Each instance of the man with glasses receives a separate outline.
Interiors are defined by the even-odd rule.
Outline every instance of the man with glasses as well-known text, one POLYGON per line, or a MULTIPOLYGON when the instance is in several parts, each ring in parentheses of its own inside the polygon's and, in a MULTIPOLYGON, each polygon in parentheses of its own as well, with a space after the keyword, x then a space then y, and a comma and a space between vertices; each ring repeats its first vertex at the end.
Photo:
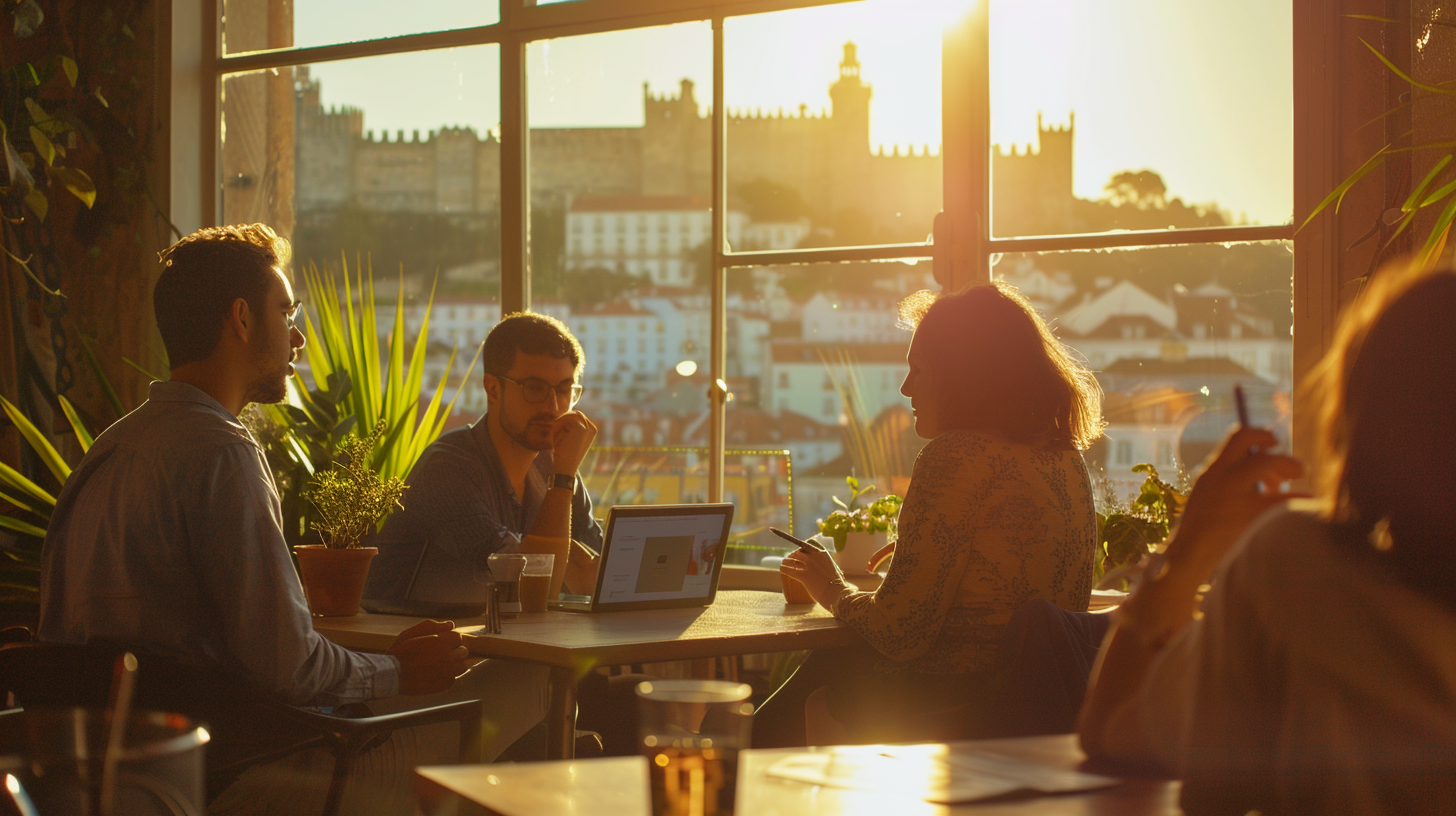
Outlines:
POLYGON ((487 556, 504 552, 551 552, 556 543, 570 539, 570 548, 556 553, 568 563, 564 585, 574 592, 590 592, 595 578, 595 556, 602 544, 602 529, 592 516, 591 500, 576 475, 598 429, 576 406, 582 390, 579 380, 584 360, 581 346, 563 323, 546 315, 519 313, 506 316, 487 336, 482 353, 488 409, 473 425, 442 434, 423 454, 409 476, 404 510, 394 511, 373 543, 381 550, 371 566, 367 597, 378 600, 458 603, 481 597, 481 585, 488 580, 487 556))
MULTIPOLYGON (((471 426, 443 433, 421 456, 409 475, 403 510, 395 510, 371 544, 380 549, 371 566, 366 594, 370 602, 411 603, 461 603, 479 599, 490 579, 487 558, 494 553, 551 552, 566 562, 564 586, 571 592, 592 591, 603 533, 577 472, 595 437, 598 428, 575 407, 582 391, 579 381, 585 357, 578 341, 561 321, 534 312, 507 315, 487 334, 482 353, 488 412, 471 426)), ((490 687, 480 695, 499 716, 500 731, 487 753, 516 741, 544 716, 545 667, 507 661, 489 661, 471 674, 490 687)))

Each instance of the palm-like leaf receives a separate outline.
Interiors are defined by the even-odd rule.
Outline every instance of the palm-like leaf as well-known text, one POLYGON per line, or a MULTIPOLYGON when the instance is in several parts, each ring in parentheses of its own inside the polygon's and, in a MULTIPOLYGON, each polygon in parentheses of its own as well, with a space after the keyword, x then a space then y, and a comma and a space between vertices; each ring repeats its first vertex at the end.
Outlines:
MULTIPOLYGON (((372 454, 372 467, 382 478, 406 476, 426 447, 437 438, 479 356, 479 351, 460 380, 454 397, 444 411, 440 409, 455 357, 453 351, 443 377, 423 413, 420 409, 434 287, 427 299, 421 324, 412 337, 407 337, 404 316, 404 279, 401 271, 395 312, 387 349, 380 349, 373 274, 357 262, 351 274, 345 257, 342 278, 342 295, 334 277, 310 265, 304 272, 311 307, 305 317, 306 354, 316 389, 324 391, 332 376, 350 383, 347 395, 336 404, 338 428, 351 421, 348 433, 362 435, 383 419, 389 430, 372 454)), ((311 474, 329 462, 309 461, 308 444, 291 433, 284 442, 291 458, 306 465, 311 474)), ((325 419, 305 387, 290 389, 290 402, 307 412, 320 428, 325 419)), ((291 420, 270 411, 269 415, 290 424, 291 420)))

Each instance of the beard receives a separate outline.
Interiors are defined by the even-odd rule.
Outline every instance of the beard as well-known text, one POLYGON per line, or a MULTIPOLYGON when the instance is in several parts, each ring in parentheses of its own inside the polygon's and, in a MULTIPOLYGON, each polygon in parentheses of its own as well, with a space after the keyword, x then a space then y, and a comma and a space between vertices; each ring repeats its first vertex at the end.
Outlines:
POLYGON ((554 446, 554 440, 551 430, 556 418, 544 412, 536 415, 517 429, 507 428, 503 422, 501 426, 513 443, 525 449, 538 452, 551 450, 554 446))
POLYGON ((247 392, 247 402, 254 403, 272 404, 281 402, 287 397, 287 379, 292 373, 292 361, 259 375, 247 392))

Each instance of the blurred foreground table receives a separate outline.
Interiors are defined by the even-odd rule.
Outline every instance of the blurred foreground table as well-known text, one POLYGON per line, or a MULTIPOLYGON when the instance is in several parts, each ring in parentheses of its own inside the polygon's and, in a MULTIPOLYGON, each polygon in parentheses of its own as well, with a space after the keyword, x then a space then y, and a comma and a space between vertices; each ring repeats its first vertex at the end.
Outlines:
MULTIPOLYGON (((1112 787, 1078 793, 1019 795, 956 805, 935 804, 903 793, 878 792, 813 785, 766 775, 766 770, 784 757, 815 749, 774 749, 743 752, 735 813, 753 816, 883 816, 939 816, 974 813, 978 816, 1028 816, 1032 814, 1067 816, 1173 816, 1182 812, 1178 806, 1178 781, 1134 777, 1112 787)), ((460 814, 494 814, 498 816, 647 816, 650 812, 647 763, 642 757, 630 757, 556 762, 417 768, 415 785, 426 816, 457 801, 460 814)), ((949 743, 944 746, 950 755, 1024 764, 1032 769, 1081 770, 1085 758, 1071 734, 1027 738, 949 743)))
MULTIPOLYGON (((719 591, 713 604, 705 607, 590 613, 551 611, 504 619, 501 634, 487 634, 477 625, 457 626, 473 654, 530 661, 551 666, 551 700, 547 754, 553 758, 570 759, 574 741, 577 679, 595 667, 825 648, 854 644, 859 638, 818 605, 786 605, 782 594, 758 591, 719 591)), ((329 639, 347 647, 385 652, 400 632, 419 622, 415 617, 363 614, 345 618, 314 618, 314 629, 329 639)))

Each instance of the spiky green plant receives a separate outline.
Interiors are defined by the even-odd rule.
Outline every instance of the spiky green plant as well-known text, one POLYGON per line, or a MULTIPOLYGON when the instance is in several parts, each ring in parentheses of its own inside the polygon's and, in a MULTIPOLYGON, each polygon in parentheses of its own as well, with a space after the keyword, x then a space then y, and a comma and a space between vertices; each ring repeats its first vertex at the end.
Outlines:
MULTIPOLYGON (((41 546, 57 499, 53 495, 14 468, 0 461, 0 500, 14 507, 16 515, 0 514, 0 528, 16 535, 12 544, 0 539, 0 601, 17 601, 32 603, 37 601, 41 546)), ((36 425, 11 402, 0 396, 0 406, 33 451, 60 484, 64 484, 71 474, 71 467, 36 425)), ((58 396, 59 403, 83 452, 91 446, 94 439, 82 423, 76 410, 64 396, 58 396)))
POLYGON ((321 273, 312 262, 304 268, 307 305, 303 329, 307 342, 304 351, 313 386, 301 375, 289 379, 288 401, 279 405, 255 405, 248 423, 265 450, 282 498, 285 534, 291 544, 302 541, 304 531, 317 520, 315 507, 302 496, 305 486, 332 465, 344 440, 365 435, 382 419, 390 430, 373 450, 369 463, 380 477, 405 477, 428 445, 438 437, 479 357, 479 350, 457 383, 451 402, 441 405, 456 355, 452 350, 445 372, 423 412, 419 409, 433 293, 427 301, 419 331, 411 338, 405 334, 403 276, 387 350, 378 336, 373 276, 366 264, 356 264, 352 274, 345 260, 341 288, 333 274, 321 273))
POLYGON ((442 409, 442 400, 456 354, 452 351, 444 373, 423 413, 419 408, 434 291, 433 285, 407 360, 404 318, 404 280, 401 272, 396 309, 386 358, 378 338, 373 273, 356 263, 352 279, 346 261, 342 273, 342 297, 332 273, 321 273, 312 262, 304 269, 309 305, 305 319, 306 358, 316 387, 291 388, 290 403, 306 415, 302 418, 333 433, 338 423, 355 416, 352 433, 357 436, 383 420, 391 430, 372 454, 371 464, 381 477, 406 476, 425 448, 437 438, 479 356, 479 351, 461 378, 451 402, 442 409), (335 405, 320 406, 316 394, 341 392, 335 405))
POLYGON ((401 506, 399 500, 406 488, 403 478, 395 476, 382 477, 370 466, 370 454, 389 426, 381 418, 366 437, 350 436, 341 443, 339 454, 332 468, 318 473, 315 481, 310 484, 306 496, 318 511, 318 518, 313 526, 321 533, 325 546, 335 549, 355 548, 394 509, 401 506))

